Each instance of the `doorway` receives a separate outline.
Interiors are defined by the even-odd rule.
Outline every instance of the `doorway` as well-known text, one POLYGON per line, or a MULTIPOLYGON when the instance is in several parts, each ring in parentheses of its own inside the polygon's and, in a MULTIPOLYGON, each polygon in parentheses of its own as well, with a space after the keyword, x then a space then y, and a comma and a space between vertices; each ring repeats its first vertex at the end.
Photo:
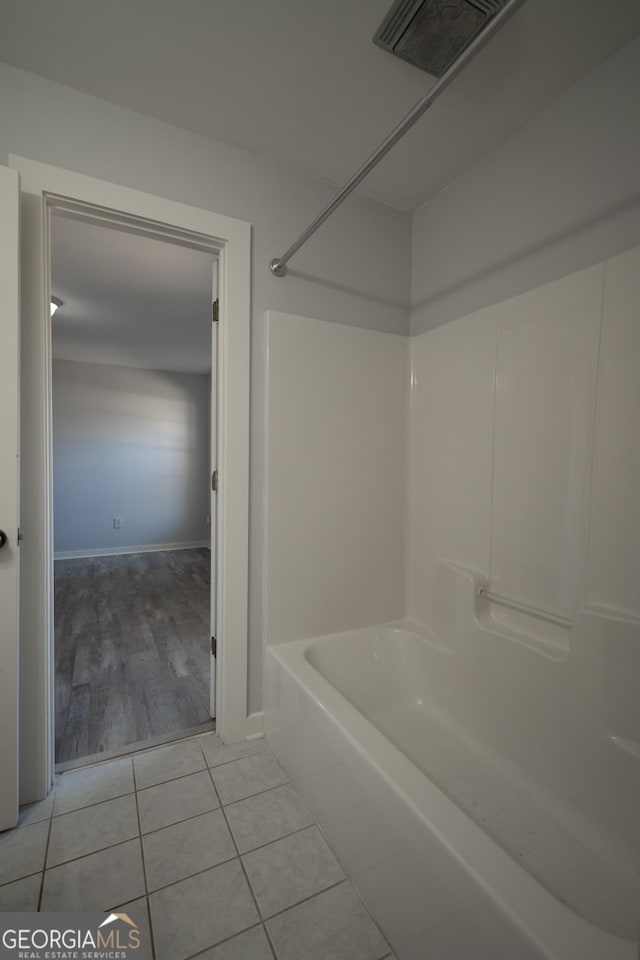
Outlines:
POLYGON ((123 230, 163 237, 181 245, 214 253, 218 258, 219 301, 217 411, 218 473, 216 547, 216 730, 224 744, 244 740, 247 735, 247 670, 249 423, 251 224, 224 215, 10 154, 9 164, 20 176, 21 259, 21 449, 20 453, 21 535, 19 596, 20 600, 20 677, 19 752, 12 754, 11 765, 19 769, 21 804, 42 799, 49 791, 54 776, 53 557, 51 334, 49 260, 50 219, 54 211, 113 226, 123 230))
POLYGON ((55 759, 57 770, 211 728, 215 710, 211 638, 215 633, 215 539, 216 497, 211 481, 217 462, 216 438, 217 330, 212 311, 217 289, 217 256, 169 240, 53 211, 50 222, 52 441, 53 462, 55 759))

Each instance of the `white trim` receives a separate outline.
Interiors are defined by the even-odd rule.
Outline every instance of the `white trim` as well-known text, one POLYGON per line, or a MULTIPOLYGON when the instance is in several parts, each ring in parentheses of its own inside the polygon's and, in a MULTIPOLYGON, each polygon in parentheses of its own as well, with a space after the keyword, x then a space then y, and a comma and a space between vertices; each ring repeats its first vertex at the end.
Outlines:
MULTIPOLYGON (((219 352, 218 348, 219 336, 219 322, 214 322, 213 311, 210 335, 211 368, 209 405, 210 413, 209 448, 209 470, 212 480, 215 472, 217 477, 218 463, 218 412, 220 401, 218 395, 219 352)), ((212 482, 209 486, 210 539, 211 547, 210 569, 214 580, 214 588, 210 590, 210 623, 214 625, 211 635, 215 636, 215 629, 218 622, 218 598, 220 591, 218 579, 218 569, 219 565, 217 552, 218 538, 218 498, 217 485, 212 482)), ((211 716, 215 719, 217 700, 217 646, 212 640, 209 658, 209 703, 211 716)), ((218 260, 212 264, 211 283, 212 312, 215 304, 219 305, 218 260)))
POLYGON ((0 558, 0 728, 0 830, 12 829, 18 821, 19 779, 19 710, 18 689, 19 667, 19 588, 20 554, 17 537, 20 507, 19 498, 19 347, 20 325, 19 269, 18 248, 20 231, 19 224, 19 178, 16 171, 0 166, 0 207, 2 211, 0 226, 0 288, 2 292, 1 313, 3 372, 0 388, 0 433, 3 442, 2 457, 0 461, 0 525, 8 536, 0 558))
POLYGON ((24 419, 22 473, 24 533, 23 559, 27 588, 21 599, 22 626, 21 635, 21 746, 23 781, 21 803, 46 796, 53 777, 52 573, 53 569, 51 466, 51 389, 49 283, 49 210, 64 209, 68 215, 113 222, 115 218, 122 229, 160 233, 176 242, 216 252, 219 257, 219 396, 218 427, 219 477, 217 541, 219 599, 216 626, 218 641, 216 708, 218 731, 225 744, 246 739, 247 725, 248 515, 249 473, 250 277, 251 225, 243 221, 10 154, 9 163, 21 176, 23 310, 22 369, 25 384, 22 396, 24 419))
POLYGON ((179 550, 185 550, 201 548, 210 548, 210 541, 205 540, 201 541, 168 543, 145 545, 136 545, 108 548, 91 548, 83 550, 59 551, 54 552, 54 560, 113 556, 179 550))
POLYGON ((246 740, 252 740, 262 738, 264 735, 264 713, 261 711, 248 714, 246 726, 246 740))

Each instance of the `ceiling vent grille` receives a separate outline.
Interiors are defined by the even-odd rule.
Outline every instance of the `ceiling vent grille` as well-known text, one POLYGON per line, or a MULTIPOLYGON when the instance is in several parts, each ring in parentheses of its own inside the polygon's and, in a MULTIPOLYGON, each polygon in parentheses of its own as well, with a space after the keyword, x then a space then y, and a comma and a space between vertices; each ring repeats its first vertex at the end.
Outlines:
POLYGON ((439 78, 482 29, 506 4, 507 0, 396 0, 378 29, 373 39, 376 44, 389 52, 439 78))

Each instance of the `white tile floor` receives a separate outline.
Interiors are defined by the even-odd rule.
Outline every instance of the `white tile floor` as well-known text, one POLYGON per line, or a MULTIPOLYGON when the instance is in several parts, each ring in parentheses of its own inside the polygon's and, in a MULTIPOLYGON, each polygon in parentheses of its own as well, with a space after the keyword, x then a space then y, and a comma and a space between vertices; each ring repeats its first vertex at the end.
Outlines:
POLYGON ((22 810, 19 828, 0 834, 0 911, 103 911, 126 906, 145 929, 147 948, 140 960, 338 960, 393 960, 391 949, 327 845, 306 804, 291 785, 275 757, 262 739, 225 748, 213 733, 64 774, 47 800, 22 810))

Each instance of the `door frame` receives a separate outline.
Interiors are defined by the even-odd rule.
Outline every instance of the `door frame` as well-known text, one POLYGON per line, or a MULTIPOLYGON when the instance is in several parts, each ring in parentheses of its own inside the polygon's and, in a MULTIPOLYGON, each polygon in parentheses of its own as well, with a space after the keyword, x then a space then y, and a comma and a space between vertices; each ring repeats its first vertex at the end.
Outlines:
POLYGON ((218 344, 218 410, 217 414, 218 478, 216 545, 217 622, 216 707, 218 733, 226 744, 242 740, 247 736, 247 669, 250 319, 250 223, 10 154, 9 166, 19 171, 21 187, 21 271, 22 275, 21 390, 22 436, 21 510, 24 538, 21 548, 20 759, 21 804, 43 798, 54 780, 53 549, 51 352, 49 219, 53 211, 158 236, 218 255, 219 315, 218 344))
POLYGON ((0 325, 4 363, 0 391, 0 432, 3 442, 3 454, 0 464, 1 526, 7 536, 0 552, 0 768, 0 831, 14 827, 18 819, 18 713, 19 651, 18 634, 19 626, 18 603, 20 555, 18 534, 19 518, 19 266, 18 244, 19 232, 19 178, 16 171, 7 169, 4 165, 0 167, 0 208, 2 215, 0 226, 0 287, 3 299, 0 305, 0 325))

